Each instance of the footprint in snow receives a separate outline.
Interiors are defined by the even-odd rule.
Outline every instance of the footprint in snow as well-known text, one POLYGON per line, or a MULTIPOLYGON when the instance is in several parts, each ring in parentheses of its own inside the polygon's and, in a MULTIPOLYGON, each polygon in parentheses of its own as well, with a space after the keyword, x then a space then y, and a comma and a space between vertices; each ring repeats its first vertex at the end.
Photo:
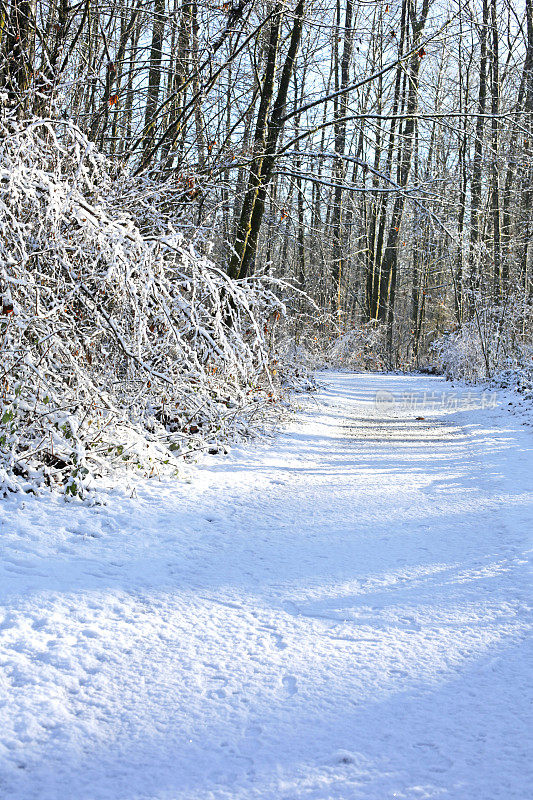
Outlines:
POLYGON ((6 630, 12 628, 16 626, 17 622, 13 614, 8 613, 0 622, 0 630, 6 630))
POLYGON ((90 628, 87 628, 80 630, 79 634, 87 638, 98 638, 100 634, 97 630, 90 628))
POLYGON ((287 648, 287 645, 283 638, 280 634, 273 632, 272 635, 274 639, 275 644, 278 649, 283 650, 287 648))
POLYGON ((254 723, 250 723, 246 729, 246 735, 253 737, 261 736, 263 729, 260 724, 254 723))
POLYGON ((292 696, 298 692, 296 677, 289 675, 285 675, 282 679, 283 685, 288 694, 292 696))
POLYGON ((208 699, 220 700, 226 698, 227 694, 225 689, 219 688, 220 689, 215 689, 207 691, 206 695, 208 699))
POLYGON ((287 648, 287 645, 282 635, 277 632, 275 628, 269 625, 265 625, 262 629, 267 632, 272 638, 276 647, 280 650, 283 650, 287 648))
POLYGON ((422 759, 427 765, 427 767, 430 771, 439 773, 444 772, 450 768, 454 763, 446 756, 442 754, 437 745, 431 742, 417 742, 414 746, 422 755, 422 759))
POLYGON ((300 610, 294 602, 290 600, 285 600, 282 605, 285 611, 289 614, 295 616, 300 616, 301 614, 300 610))

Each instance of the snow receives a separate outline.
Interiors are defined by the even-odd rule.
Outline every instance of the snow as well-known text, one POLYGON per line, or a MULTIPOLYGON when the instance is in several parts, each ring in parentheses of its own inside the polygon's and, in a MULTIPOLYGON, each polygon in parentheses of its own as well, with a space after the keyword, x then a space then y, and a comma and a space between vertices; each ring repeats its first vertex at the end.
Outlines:
POLYGON ((532 504, 533 444, 532 431, 481 392, 459 393, 435 377, 326 373, 319 397, 310 399, 280 437, 206 459, 194 468, 190 482, 150 482, 108 491, 108 504, 96 509, 52 495, 34 498, 11 497, 0 504, 0 796, 20 800, 372 800, 436 798, 443 800, 525 800, 531 796, 531 665, 526 642, 530 627, 528 554, 533 526, 532 504))

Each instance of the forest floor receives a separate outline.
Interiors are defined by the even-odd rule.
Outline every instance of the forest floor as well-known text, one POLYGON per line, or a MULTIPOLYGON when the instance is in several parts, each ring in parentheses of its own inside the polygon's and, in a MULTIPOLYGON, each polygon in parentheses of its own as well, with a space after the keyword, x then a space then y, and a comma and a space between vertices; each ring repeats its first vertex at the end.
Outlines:
POLYGON ((434 377, 324 373, 321 389, 277 438, 234 449, 228 456, 210 456, 192 471, 191 482, 150 482, 109 492, 106 506, 92 508, 52 496, 27 499, 17 495, 0 502, 0 797, 12 800, 418 800, 528 800, 533 786, 529 697, 532 673, 526 645, 530 583, 526 557, 532 534, 533 433, 498 404, 498 396, 454 389, 434 377))

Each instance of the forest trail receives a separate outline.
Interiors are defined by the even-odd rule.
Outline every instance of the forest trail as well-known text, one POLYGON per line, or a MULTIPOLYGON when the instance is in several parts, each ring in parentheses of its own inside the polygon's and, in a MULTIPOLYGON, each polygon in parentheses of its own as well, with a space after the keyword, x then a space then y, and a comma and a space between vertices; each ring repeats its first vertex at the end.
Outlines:
POLYGON ((235 449, 228 457, 210 457, 195 470, 191 483, 148 483, 132 500, 126 490, 110 492, 108 506, 93 509, 49 497, 22 500, 15 496, 0 503, 0 798, 15 800, 416 800, 528 800, 532 786, 529 701, 532 674, 527 649, 530 584, 527 556, 532 530, 533 435, 491 397, 452 390, 443 379, 418 376, 324 374, 318 398, 305 398, 305 409, 276 440, 235 449))

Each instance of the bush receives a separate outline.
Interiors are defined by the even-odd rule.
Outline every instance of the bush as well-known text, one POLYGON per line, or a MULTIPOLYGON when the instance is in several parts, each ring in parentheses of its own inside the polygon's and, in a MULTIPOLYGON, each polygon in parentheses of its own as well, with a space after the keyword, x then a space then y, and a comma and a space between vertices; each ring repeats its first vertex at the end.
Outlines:
POLYGON ((526 375, 533 370, 533 343, 531 335, 531 308, 519 297, 512 297, 504 308, 493 305, 477 311, 473 320, 463 324, 457 331, 440 336, 433 344, 433 348, 439 368, 451 379, 458 378, 473 382, 492 379, 504 372, 508 375, 520 373, 526 375))
POLYGON ((146 186, 110 174, 105 161, 73 123, 42 119, 21 123, 8 117, 0 125, 0 352, 0 482, 7 489, 34 489, 45 484, 60 487, 69 495, 84 495, 97 477, 119 466, 129 466, 147 475, 176 464, 184 454, 200 449, 216 449, 221 439, 247 433, 260 405, 272 400, 280 385, 273 376, 267 321, 284 313, 275 286, 262 280, 232 281, 179 236, 155 206, 146 213, 146 186), (136 213, 136 191, 145 198, 136 213))

